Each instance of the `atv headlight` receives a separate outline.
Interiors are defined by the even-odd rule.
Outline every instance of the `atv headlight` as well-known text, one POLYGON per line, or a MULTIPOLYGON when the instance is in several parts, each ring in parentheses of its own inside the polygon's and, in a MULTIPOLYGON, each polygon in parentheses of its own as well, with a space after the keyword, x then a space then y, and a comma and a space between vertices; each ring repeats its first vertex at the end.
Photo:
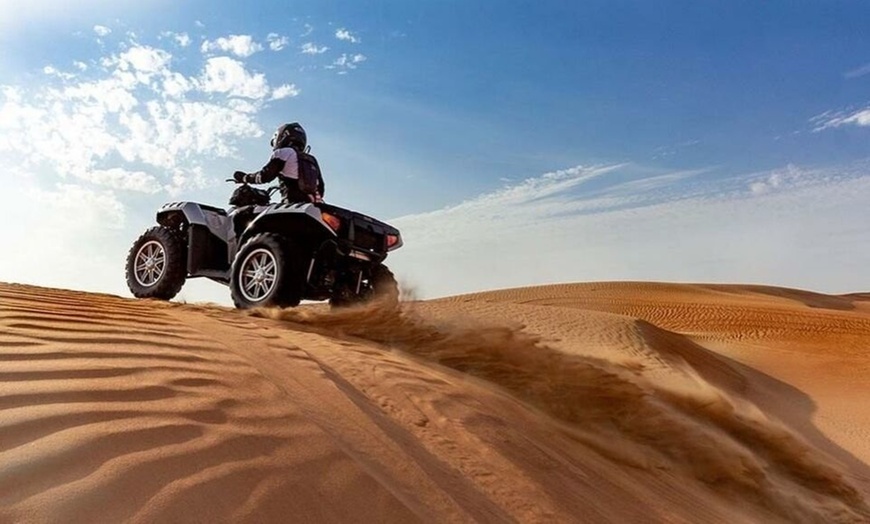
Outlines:
POLYGON ((341 224, 341 220, 336 216, 326 212, 321 212, 321 217, 324 222, 332 229, 337 232, 340 228, 341 224))

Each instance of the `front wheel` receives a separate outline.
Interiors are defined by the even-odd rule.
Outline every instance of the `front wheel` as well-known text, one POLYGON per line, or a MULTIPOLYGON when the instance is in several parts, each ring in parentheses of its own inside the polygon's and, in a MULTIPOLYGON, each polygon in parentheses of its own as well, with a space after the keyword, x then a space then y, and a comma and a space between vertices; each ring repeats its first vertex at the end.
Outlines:
POLYGON ((178 232, 161 226, 156 226, 149 229, 135 241, 128 254, 126 262, 126 281, 131 292, 136 298, 150 298, 169 300, 176 296, 186 281, 187 252, 185 243, 178 232))
POLYGON ((304 282, 302 278, 303 261, 300 251, 287 239, 271 233, 263 233, 254 236, 244 245, 235 257, 232 267, 230 287, 233 301, 237 308, 244 309, 259 307, 289 307, 298 305, 302 296, 304 282))

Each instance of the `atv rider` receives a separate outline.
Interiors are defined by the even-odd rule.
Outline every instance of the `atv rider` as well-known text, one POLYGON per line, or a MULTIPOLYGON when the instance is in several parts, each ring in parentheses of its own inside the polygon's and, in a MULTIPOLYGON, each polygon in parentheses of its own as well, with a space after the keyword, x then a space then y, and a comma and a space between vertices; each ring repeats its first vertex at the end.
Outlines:
POLYGON ((271 144, 273 151, 270 160, 262 169, 255 173, 235 172, 233 178, 238 183, 264 184, 278 178, 282 201, 286 203, 298 203, 321 202, 325 191, 323 180, 318 168, 317 177, 317 190, 314 194, 301 191, 299 181, 299 156, 306 156, 307 139, 306 132, 299 123, 295 122, 279 126, 272 137, 271 144))

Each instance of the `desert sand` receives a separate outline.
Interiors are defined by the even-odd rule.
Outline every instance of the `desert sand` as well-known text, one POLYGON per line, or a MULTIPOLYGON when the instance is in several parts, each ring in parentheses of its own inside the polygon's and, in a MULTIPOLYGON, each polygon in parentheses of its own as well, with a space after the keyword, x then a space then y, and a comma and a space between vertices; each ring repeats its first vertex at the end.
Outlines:
POLYGON ((398 309, 382 305, 332 312, 322 306, 243 312, 215 306, 166 303, 0 283, 0 522, 618 522, 870 522, 870 295, 835 296, 771 287, 623 282, 571 284, 493 291, 428 301, 407 301, 398 309))

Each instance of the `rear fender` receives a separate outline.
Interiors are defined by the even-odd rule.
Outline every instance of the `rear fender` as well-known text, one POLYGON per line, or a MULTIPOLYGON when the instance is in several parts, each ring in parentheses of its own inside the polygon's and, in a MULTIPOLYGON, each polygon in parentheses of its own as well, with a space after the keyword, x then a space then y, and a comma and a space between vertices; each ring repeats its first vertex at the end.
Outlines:
POLYGON ((249 224, 241 236, 239 246, 254 235, 264 232, 278 233, 292 239, 310 249, 329 239, 337 236, 335 232, 322 220, 320 211, 315 205, 307 203, 294 203, 290 204, 272 204, 249 224))

